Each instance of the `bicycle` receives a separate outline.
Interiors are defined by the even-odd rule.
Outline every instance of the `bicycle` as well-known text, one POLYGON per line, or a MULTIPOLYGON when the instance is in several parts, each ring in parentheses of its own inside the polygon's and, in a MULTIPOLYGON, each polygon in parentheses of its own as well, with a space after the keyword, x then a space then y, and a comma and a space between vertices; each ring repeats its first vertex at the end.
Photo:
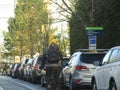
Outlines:
POLYGON ((59 68, 61 67, 54 67, 54 69, 51 69, 51 74, 49 75, 51 75, 48 82, 46 83, 48 83, 47 87, 51 90, 60 90, 60 74, 61 70, 59 68))

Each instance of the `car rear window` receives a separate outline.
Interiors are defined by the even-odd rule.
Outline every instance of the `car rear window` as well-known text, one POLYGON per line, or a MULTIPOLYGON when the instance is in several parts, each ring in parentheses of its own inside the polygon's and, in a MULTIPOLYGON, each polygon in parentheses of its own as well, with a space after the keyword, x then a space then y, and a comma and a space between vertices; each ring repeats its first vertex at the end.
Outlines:
POLYGON ((102 62, 103 58, 105 55, 106 54, 82 54, 80 58, 81 61, 85 63, 92 64, 96 61, 98 61, 102 62))

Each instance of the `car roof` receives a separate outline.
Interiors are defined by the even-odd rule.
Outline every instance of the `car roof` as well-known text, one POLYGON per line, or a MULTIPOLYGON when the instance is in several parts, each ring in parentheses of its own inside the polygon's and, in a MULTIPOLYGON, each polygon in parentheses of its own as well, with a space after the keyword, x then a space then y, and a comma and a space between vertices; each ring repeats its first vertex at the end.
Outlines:
POLYGON ((101 54, 109 52, 108 51, 108 49, 77 49, 76 52, 80 52, 82 54, 101 54))
POLYGON ((114 46, 116 47, 112 47, 111 49, 120 49, 120 46, 114 46))

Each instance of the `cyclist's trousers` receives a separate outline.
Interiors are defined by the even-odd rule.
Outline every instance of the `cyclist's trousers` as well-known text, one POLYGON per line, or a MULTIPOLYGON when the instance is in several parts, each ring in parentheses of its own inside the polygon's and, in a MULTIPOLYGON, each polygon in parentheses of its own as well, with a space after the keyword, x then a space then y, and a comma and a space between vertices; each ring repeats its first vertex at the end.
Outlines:
POLYGON ((46 70, 46 78, 47 90, 60 90, 60 76, 59 78, 61 70, 60 66, 50 66, 52 67, 47 67, 46 70), (51 77, 53 73, 53 75, 55 83, 54 88, 51 88, 50 83, 51 77), (54 74, 53 72, 54 70, 54 74))

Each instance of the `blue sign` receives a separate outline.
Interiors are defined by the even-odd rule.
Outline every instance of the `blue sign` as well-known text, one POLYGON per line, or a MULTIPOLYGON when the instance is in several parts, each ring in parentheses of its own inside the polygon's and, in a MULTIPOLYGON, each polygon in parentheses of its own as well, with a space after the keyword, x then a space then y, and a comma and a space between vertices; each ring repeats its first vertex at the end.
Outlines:
POLYGON ((96 49, 96 36, 89 36, 89 49, 96 49))

